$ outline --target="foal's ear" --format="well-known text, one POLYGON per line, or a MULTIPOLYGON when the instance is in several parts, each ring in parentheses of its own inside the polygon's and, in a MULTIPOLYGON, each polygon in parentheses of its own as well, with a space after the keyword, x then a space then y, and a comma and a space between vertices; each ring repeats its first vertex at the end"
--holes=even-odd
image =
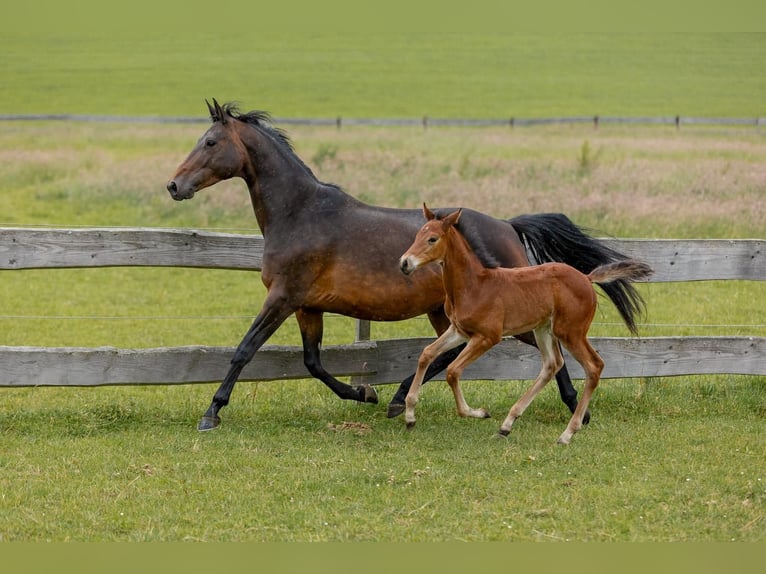
POLYGON ((432 220, 436 218, 436 216, 433 212, 428 209, 425 203, 423 203, 423 212, 425 217, 428 221, 432 220))
POLYGON ((455 226, 458 222, 462 212, 462 207, 456 211, 443 218, 443 220, 446 225, 455 226))

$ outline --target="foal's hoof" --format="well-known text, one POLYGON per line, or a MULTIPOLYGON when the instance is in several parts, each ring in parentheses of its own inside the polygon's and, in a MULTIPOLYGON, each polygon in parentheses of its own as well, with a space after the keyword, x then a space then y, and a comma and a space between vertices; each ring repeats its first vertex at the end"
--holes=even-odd
POLYGON ((587 425, 590 421, 591 417, 591 414, 588 408, 584 414, 582 423, 583 425, 587 425))
POLYGON ((376 391, 372 386, 368 385, 362 385, 357 388, 362 398, 361 402, 376 404, 378 403, 378 395, 376 391))
POLYGON ((501 429, 493 436, 497 439, 505 439, 509 436, 510 432, 510 430, 505 430, 501 429))
POLYGON ((407 422, 406 423, 406 429, 409 431, 413 429, 415 427, 416 421, 409 421, 407 422))
POLYGON ((393 403, 393 402, 388 405, 387 414, 387 418, 394 418, 400 415, 404 412, 406 407, 404 403, 393 403))
POLYGON ((221 421, 219 416, 216 415, 212 417, 208 416, 203 416, 198 425, 198 431, 208 431, 213 429, 220 425, 221 421))

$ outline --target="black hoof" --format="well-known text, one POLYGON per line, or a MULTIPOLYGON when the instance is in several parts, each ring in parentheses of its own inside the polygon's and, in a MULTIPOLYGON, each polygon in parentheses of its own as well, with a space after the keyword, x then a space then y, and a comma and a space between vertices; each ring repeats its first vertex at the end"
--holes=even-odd
POLYGON ((500 429, 495 436, 496 438, 501 439, 505 439, 510 434, 510 430, 504 430, 500 429))
POLYGON ((582 424, 585 425, 589 424, 591 417, 590 411, 588 410, 586 410, 585 415, 584 413, 582 424))
POLYGON ((376 404, 378 403, 378 395, 376 391, 372 386, 368 385, 362 385, 357 388, 362 398, 362 402, 376 404))
POLYGON ((217 416, 211 417, 207 416, 203 416, 199 423, 198 427, 198 431, 208 431, 213 429, 220 425, 221 420, 219 416, 215 415, 217 416))
POLYGON ((393 402, 388 405, 387 414, 387 418, 394 418, 402 414, 405 410, 405 403, 393 403, 393 402))
POLYGON ((487 411, 485 409, 483 418, 491 418, 491 414, 487 411))

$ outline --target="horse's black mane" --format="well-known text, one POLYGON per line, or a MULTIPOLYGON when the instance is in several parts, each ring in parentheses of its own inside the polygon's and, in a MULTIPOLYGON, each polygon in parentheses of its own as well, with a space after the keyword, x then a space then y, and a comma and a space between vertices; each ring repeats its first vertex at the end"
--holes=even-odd
MULTIPOLYGON (((270 136, 273 141, 290 155, 316 180, 323 185, 328 185, 336 188, 340 188, 335 185, 319 181, 311 170, 298 155, 295 151, 291 140, 285 131, 272 125, 272 118, 271 114, 265 111, 254 110, 247 112, 241 112, 237 104, 233 102, 228 102, 221 106, 223 113, 239 121, 255 127, 270 136)), ((211 118, 213 122, 221 121, 221 119, 214 114, 211 118)))
MULTIPOLYGON (((292 143, 286 132, 276 127, 272 123, 272 118, 271 114, 265 111, 256 110, 247 112, 241 112, 238 105, 233 102, 222 104, 221 108, 224 113, 235 119, 257 127, 267 132, 292 151, 294 152, 292 143)), ((214 115, 212 118, 213 123, 222 119, 214 115)))

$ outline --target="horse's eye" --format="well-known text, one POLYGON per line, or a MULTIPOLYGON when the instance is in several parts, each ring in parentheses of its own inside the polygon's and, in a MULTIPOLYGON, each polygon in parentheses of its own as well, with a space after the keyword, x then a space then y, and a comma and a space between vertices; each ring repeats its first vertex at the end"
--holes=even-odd
POLYGON ((429 237, 427 241, 428 243, 428 244, 432 245, 436 243, 438 240, 438 238, 436 237, 429 237))
POLYGON ((208 147, 212 147, 216 145, 216 140, 212 139, 213 138, 208 138, 205 143, 206 146, 208 147))

